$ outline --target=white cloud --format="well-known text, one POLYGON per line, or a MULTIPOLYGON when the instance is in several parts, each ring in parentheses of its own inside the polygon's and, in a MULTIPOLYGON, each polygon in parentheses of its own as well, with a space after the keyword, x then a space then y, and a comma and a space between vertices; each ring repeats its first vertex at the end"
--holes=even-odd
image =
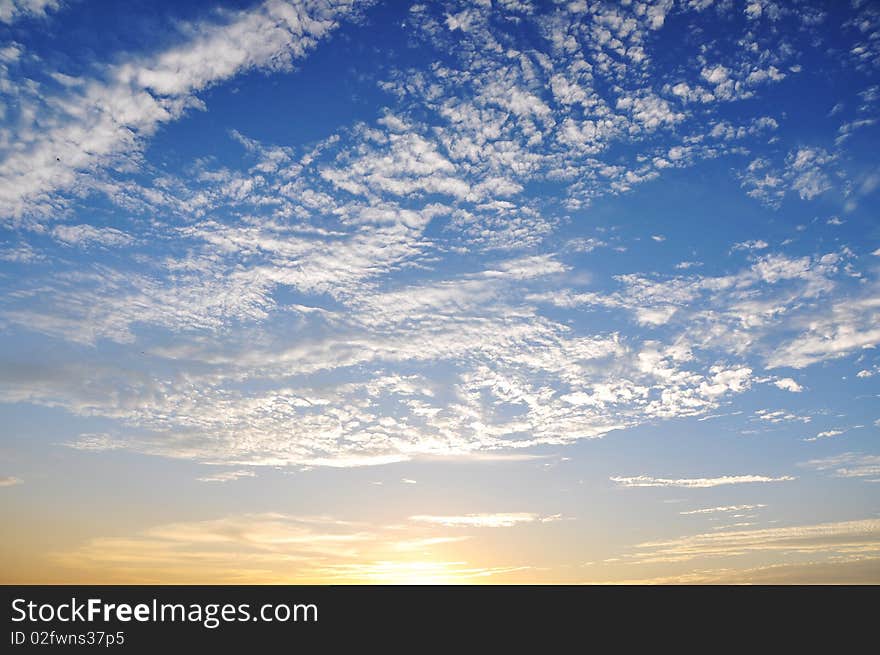
POLYGON ((608 243, 600 239, 591 237, 589 238, 583 238, 573 239, 568 242, 568 247, 575 252, 579 252, 588 253, 599 248, 608 246, 608 243))
POLYGON ((448 527, 463 527, 490 528, 511 527, 523 523, 530 523, 543 520, 539 515, 531 513, 496 513, 492 514, 484 513, 482 514, 469 514, 456 516, 418 515, 411 516, 410 520, 417 522, 433 524, 448 527))
POLYGON ((759 475, 747 475, 725 476, 713 478, 686 478, 678 479, 658 478, 641 475, 642 476, 624 477, 616 476, 609 478, 621 486, 628 487, 669 487, 692 488, 708 488, 725 485, 755 483, 781 482, 794 480, 796 478, 789 476, 771 477, 759 475))
POLYGON ((847 452, 842 454, 825 458, 810 460, 802 465, 806 467, 825 472, 830 472, 834 477, 849 478, 871 478, 880 479, 880 456, 854 452, 847 452))
POLYGON ((20 125, 17 132, 18 148, 0 163, 0 209, 4 215, 22 218, 31 212, 49 213, 56 205, 55 193, 67 191, 87 174, 95 173, 115 159, 133 154, 161 124, 178 119, 187 109, 202 105, 195 94, 211 85, 254 68, 277 70, 289 67, 292 61, 302 57, 321 39, 327 36, 351 8, 352 2, 285 2, 270 0, 248 11, 224 13, 221 21, 203 21, 184 26, 191 40, 149 57, 135 58, 105 67, 101 79, 86 80, 57 97, 38 95, 33 101, 36 106, 22 115, 41 116, 41 124, 20 125))
POLYGON ((834 169, 837 163, 837 155, 819 147, 801 147, 790 151, 780 165, 772 166, 766 159, 758 158, 752 161, 741 177, 743 187, 748 189, 748 194, 771 206, 778 207, 782 199, 789 191, 796 192, 802 200, 810 200, 832 189, 834 169))
POLYGON ((805 331, 790 341, 781 345, 767 360, 768 368, 776 368, 784 366, 796 368, 804 368, 816 362, 843 357, 856 350, 872 347, 880 344, 880 329, 876 328, 878 315, 880 317, 880 298, 875 289, 870 289, 868 293, 860 297, 836 300, 815 312, 805 331))
POLYGON ((46 256, 27 243, 19 243, 14 246, 0 249, 0 261, 11 262, 21 264, 32 264, 44 260, 46 256))
POLYGON ((98 228, 86 224, 81 225, 58 225, 52 229, 52 235, 58 240, 68 245, 85 245, 91 243, 107 246, 123 246, 131 244, 133 240, 131 236, 117 229, 108 227, 98 228))
POLYGON ((795 393, 799 393, 803 391, 803 386, 801 385, 791 378, 781 378, 773 381, 774 385, 783 390, 795 393))
POLYGON ((762 250, 768 248, 769 244, 765 241, 761 240, 752 240, 737 243, 731 248, 734 250, 762 250))
POLYGON ((774 423, 778 423, 796 421, 806 423, 811 423, 812 417, 808 415, 799 415, 783 410, 775 410, 761 409, 755 411, 755 417, 759 420, 774 423))
POLYGON ((838 436, 844 433, 846 430, 836 429, 829 429, 831 430, 822 431, 818 433, 813 437, 805 439, 805 441, 815 441, 826 438, 830 438, 838 436))
MULTIPOLYGON (((33 369, 6 372, 0 398, 64 408, 75 414, 118 420, 126 437, 80 438, 73 446, 93 450, 119 448, 227 465, 363 466, 427 457, 490 457, 497 453, 593 438, 659 418, 701 417, 752 387, 764 352, 772 364, 828 359, 827 339, 805 357, 810 338, 780 343, 800 331, 830 334, 810 314, 837 289, 851 258, 844 251, 796 257, 770 251, 764 240, 748 241, 748 264, 728 275, 676 274, 623 273, 603 292, 599 272, 577 276, 567 257, 622 242, 612 228, 570 242, 561 254, 536 254, 558 227, 597 196, 626 192, 666 170, 738 150, 733 144, 774 128, 773 117, 703 121, 685 105, 728 83, 742 98, 750 76, 783 65, 743 50, 742 59, 688 71, 687 90, 642 88, 653 36, 670 6, 566 5, 539 20, 529 10, 516 18, 534 22, 536 38, 525 43, 490 13, 519 10, 462 4, 458 9, 417 6, 411 11, 413 38, 446 53, 451 30, 461 46, 428 70, 390 72, 381 87, 394 97, 377 121, 344 127, 308 149, 262 143, 233 131, 247 158, 242 170, 200 159, 180 177, 163 173, 144 184, 121 170, 111 179, 96 174, 105 159, 138 153, 143 142, 130 140, 132 128, 143 135, 184 113, 200 91, 246 71, 285 69, 349 14, 349 4, 269 2, 245 12, 229 12, 185 26, 190 39, 160 53, 126 58, 53 98, 67 108, 50 131, 25 134, 29 148, 46 156, 46 168, 21 159, 21 179, 8 187, 13 205, 33 191, 33 202, 54 205, 69 176, 85 176, 113 202, 138 216, 122 229, 64 223, 48 233, 70 245, 157 246, 159 256, 130 252, 137 269, 108 263, 115 254, 89 248, 89 264, 60 265, 47 278, 23 278, 1 311, 6 325, 93 347, 99 354, 108 340, 137 356, 135 367, 113 362, 80 370, 57 362, 51 375, 33 369), (629 322, 601 332, 553 308, 621 311, 629 322), (84 149, 66 139, 84 132, 103 135, 83 160, 53 154, 60 142, 78 158, 84 149), (560 191, 537 199, 525 190, 535 183, 560 191), (167 231, 175 243, 174 253, 154 238, 167 231), (618 142, 633 156, 604 156, 618 142), (169 375, 140 375, 157 367, 169 375)), ((801 173, 826 160, 816 148, 791 153, 790 168, 801 173)))
POLYGON ((678 512, 682 515, 697 515, 749 511, 766 507, 766 504, 743 504, 739 505, 721 506, 684 511, 678 512))
POLYGON ((722 84, 728 80, 730 71, 722 65, 719 64, 713 67, 706 67, 701 72, 702 77, 711 84, 716 85, 722 84))
POLYGON ((223 471, 200 477, 197 478, 198 481, 205 482, 225 482, 234 481, 238 479, 252 477, 256 477, 256 473, 251 470, 231 470, 229 471, 223 471))
POLYGON ((3 0, 0 3, 0 22, 8 24, 27 18, 42 18, 51 12, 57 10, 62 4, 61 0, 3 0))
POLYGON ((663 325, 669 322, 678 309, 672 305, 667 305, 648 308, 637 308, 635 314, 638 324, 652 326, 663 325))
POLYGON ((684 562, 707 557, 737 557, 749 554, 803 554, 837 556, 863 556, 880 554, 880 521, 873 519, 788 527, 714 532, 689 536, 663 541, 646 542, 636 546, 639 552, 632 556, 642 563, 673 562, 684 562))

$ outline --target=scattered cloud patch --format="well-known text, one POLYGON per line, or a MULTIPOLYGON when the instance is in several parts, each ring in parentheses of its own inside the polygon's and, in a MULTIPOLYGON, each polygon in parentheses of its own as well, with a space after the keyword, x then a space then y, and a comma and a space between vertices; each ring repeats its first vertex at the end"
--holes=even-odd
POLYGON ((803 386, 791 378, 782 378, 774 381, 773 384, 780 389, 794 393, 799 393, 803 391, 803 386))
POLYGON ((521 523, 544 522, 548 518, 552 519, 556 517, 542 517, 533 513, 505 513, 485 514, 469 514, 456 516, 416 515, 410 517, 411 521, 449 527, 464 527, 489 528, 512 527, 521 523))
POLYGON ((627 477, 614 476, 609 479, 623 487, 668 487, 691 488, 708 488, 727 485, 757 483, 781 482, 795 480, 793 476, 786 476, 772 477, 760 475, 747 475, 725 476, 710 478, 682 478, 678 479, 658 478, 643 475, 639 476, 627 477))
POLYGON ((205 482, 229 482, 244 478, 256 477, 256 473, 251 470, 234 470, 230 471, 223 471, 197 478, 198 481, 205 482))
POLYGON ((749 511, 766 507, 766 504, 745 504, 741 505, 720 506, 678 512, 682 515, 698 515, 722 513, 749 511))

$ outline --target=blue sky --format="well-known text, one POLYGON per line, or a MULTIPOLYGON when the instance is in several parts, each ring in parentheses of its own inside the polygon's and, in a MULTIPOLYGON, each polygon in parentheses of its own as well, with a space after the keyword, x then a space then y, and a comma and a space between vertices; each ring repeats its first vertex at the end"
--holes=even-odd
POLYGON ((880 357, 880 235, 876 122, 880 100, 880 11, 875 4, 746 1, 369 3, 346 1, 135 3, 15 0, 0 3, 0 379, 2 516, 22 537, 3 545, 4 579, 11 581, 581 582, 880 581, 880 357))

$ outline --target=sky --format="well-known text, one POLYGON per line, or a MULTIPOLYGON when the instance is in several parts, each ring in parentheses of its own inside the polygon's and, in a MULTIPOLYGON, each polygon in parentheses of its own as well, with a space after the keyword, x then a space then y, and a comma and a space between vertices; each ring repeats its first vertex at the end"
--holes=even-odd
POLYGON ((199 2, 0 0, 0 522, 0 581, 8 583, 880 583, 880 52, 880 7, 876 3, 745 0, 370 2, 351 0, 199 2))

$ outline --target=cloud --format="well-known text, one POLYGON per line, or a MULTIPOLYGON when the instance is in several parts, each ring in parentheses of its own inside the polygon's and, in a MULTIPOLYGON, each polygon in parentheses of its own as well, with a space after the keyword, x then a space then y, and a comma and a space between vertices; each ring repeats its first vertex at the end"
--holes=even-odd
MULTIPOLYGON (((131 380, 121 393, 142 398, 135 413, 119 407, 119 391, 102 402, 96 393, 83 403, 81 385, 72 382, 78 373, 18 376, 16 398, 65 404, 73 411, 104 414, 124 419, 138 434, 124 440, 105 440, 102 444, 155 454, 237 465, 288 464, 347 466, 390 463, 418 456, 463 457, 596 437, 647 418, 702 414, 730 394, 743 392, 751 384, 749 367, 714 365, 707 371, 683 371, 680 367, 691 359, 686 349, 622 341, 617 335, 573 336, 565 326, 538 316, 528 308, 511 313, 511 302, 531 285, 569 270, 552 256, 531 256, 501 260, 482 270, 431 283, 362 293, 348 302, 354 311, 345 316, 293 310, 305 329, 317 328, 321 337, 276 347, 264 337, 258 349, 249 343, 240 351, 176 347, 158 353, 173 362, 203 361, 215 371, 202 379, 198 400, 175 383, 143 379, 114 369, 90 368, 88 389, 114 388, 120 375, 131 380), (269 383, 289 376, 310 376, 319 371, 338 371, 346 381, 317 390, 306 386, 240 392, 227 386, 238 376, 259 377, 269 383), (429 376, 379 373, 383 365, 413 370, 434 361, 447 361, 454 367, 455 403, 435 391, 447 384, 429 376), (476 407, 500 407, 511 402, 525 410, 514 420, 491 408, 479 424, 471 419, 476 407), (365 401, 381 397, 399 407, 397 419, 379 413, 365 401), (527 370, 556 381, 566 393, 551 394, 527 370), (596 362, 615 361, 611 377, 596 362), (284 432, 290 441, 270 437, 284 432), (189 407, 184 420, 179 408, 189 407)), ((173 296, 163 296, 161 319, 168 327, 187 322, 213 305, 197 305, 205 292, 193 289, 182 296, 180 287, 173 296)), ((111 305, 115 321, 107 323, 123 342, 134 338, 128 325, 151 318, 145 307, 161 305, 136 294, 124 314, 119 303, 111 305)), ((103 308, 89 309, 95 331, 103 308)), ((229 311, 228 293, 216 309, 229 311)), ((31 311, 26 318, 32 326, 40 323, 31 311)), ((94 305, 76 298, 77 308, 94 305)), ((120 289, 133 280, 118 278, 120 289)))
POLYGON ((77 225, 73 226, 59 225, 52 229, 52 235, 58 240, 68 245, 85 245, 91 243, 107 246, 124 246, 132 243, 132 237, 117 229, 107 227, 99 229, 89 225, 77 225))
POLYGON ((465 527, 488 528, 511 527, 521 523, 529 523, 543 520, 539 515, 531 513, 505 513, 487 514, 469 514, 457 516, 417 515, 411 516, 410 520, 422 523, 426 523, 448 527, 465 527))
MULTIPOLYGON (((389 454, 387 455, 365 455, 361 456, 355 455, 337 455, 326 457, 321 457, 303 460, 301 463, 307 466, 322 466, 334 468, 354 468, 366 466, 379 466, 406 461, 410 459, 406 454, 389 454)), ((416 481, 408 479, 402 479, 402 482, 409 484, 416 484, 416 481)))
POLYGON ((22 264, 32 264, 45 260, 45 256, 28 243, 19 243, 14 246, 0 249, 0 261, 22 264))
POLYGON ((766 159, 760 157, 753 160, 741 175, 741 183, 749 195, 772 207, 778 208, 788 192, 795 192, 803 200, 810 200, 834 188, 831 175, 837 175, 837 155, 819 147, 800 147, 789 152, 781 164, 774 165, 766 159))
POLYGON ((256 473, 251 470, 233 470, 229 471, 224 471, 196 478, 198 481, 205 482, 227 482, 248 477, 256 477, 256 473))
POLYGON ((644 475, 640 476, 626 477, 614 476, 609 479, 623 487, 669 487, 692 488, 708 488, 725 485, 755 483, 781 482, 795 480, 792 476, 771 477, 759 475, 748 475, 726 476, 711 478, 688 478, 678 479, 656 478, 644 475))
POLYGON ((835 477, 860 479, 869 478, 880 480, 880 455, 874 455, 855 452, 847 452, 842 454, 823 458, 810 460, 800 465, 815 470, 829 473, 835 477))
POLYGON ((600 239, 592 237, 583 238, 573 239, 568 242, 568 247, 576 252, 589 253, 599 248, 607 247, 608 243, 600 239))
POLYGON ((62 4, 61 0, 3 0, 0 4, 0 22, 11 24, 17 21, 25 19, 36 19, 43 18, 52 12, 58 9, 62 4))
POLYGON ((118 583, 152 583, 173 581, 177 583, 293 583, 422 583, 466 582, 525 571, 525 566, 485 566, 443 556, 445 550, 468 539, 466 535, 438 535, 434 526, 429 533, 419 532, 417 526, 402 533, 400 526, 376 527, 326 516, 299 516, 274 512, 229 515, 207 520, 174 522, 152 527, 130 536, 92 538, 79 546, 50 554, 51 563, 59 567, 61 579, 75 579, 86 574, 90 579, 118 583))
MULTIPOLYGON (((389 101, 374 120, 356 121, 308 144, 262 142, 233 129, 234 151, 222 162, 201 157, 184 168, 142 175, 145 138, 198 105, 201 91, 246 72, 286 70, 355 11, 353 3, 270 3, 221 13, 182 26, 187 38, 160 52, 119 56, 76 83, 40 88, 35 111, 51 100, 49 130, 23 130, 22 149, 5 161, 8 201, 24 214, 44 207, 55 217, 66 193, 78 195, 83 210, 40 233, 83 250, 81 259, 54 245, 51 270, 14 278, 0 312, 5 326, 89 348, 89 363, 12 361, 0 374, 0 399, 61 408, 76 416, 114 420, 114 434, 69 442, 82 450, 122 449, 227 466, 232 472, 252 465, 354 467, 428 458, 481 458, 595 438, 658 419, 704 417, 762 381, 761 365, 804 367, 873 344, 872 284, 852 293, 845 286, 858 262, 849 250, 796 255, 771 249, 762 238, 739 244, 728 272, 702 275, 689 265, 676 275, 623 270, 605 285, 599 272, 578 270, 575 254, 623 243, 614 226, 598 226, 594 238, 559 232, 596 197, 626 193, 668 171, 763 145, 777 121, 768 116, 717 117, 713 103, 748 98, 760 85, 780 82, 794 51, 777 52, 752 33, 733 56, 682 65, 672 86, 648 83, 656 37, 672 5, 568 5, 524 13, 511 6, 414 6, 406 23, 413 39, 437 60, 436 67, 390 70, 380 84, 389 101), (131 220, 112 226, 85 223, 92 190, 131 220), (609 323, 582 316, 587 312, 616 314, 609 323), (109 176, 103 166, 126 158, 109 176), (83 149, 84 133, 99 141, 83 149)), ((786 165, 798 175, 837 163, 836 155, 804 146, 792 150, 786 165)), ((36 262, 41 252, 32 246, 7 254, 18 263, 36 262)), ((773 383, 791 392, 801 387, 789 377, 773 383)))
POLYGON ((631 313, 638 325, 678 325, 682 331, 680 339, 705 347, 721 348, 732 354, 761 350, 766 352, 765 361, 768 368, 791 367, 801 369, 817 362, 846 356, 855 351, 880 344, 880 332, 874 328, 880 307, 876 281, 865 278, 861 286, 840 297, 831 292, 843 293, 845 288, 843 274, 854 274, 850 262, 853 254, 849 249, 808 257, 793 258, 777 253, 758 255, 749 266, 733 274, 721 276, 683 275, 669 277, 629 274, 616 276, 622 289, 603 293, 590 291, 575 293, 565 289, 531 295, 533 300, 566 308, 601 307, 631 313))
POLYGON ((749 511, 766 507, 766 504, 745 504, 741 505, 720 506, 678 512, 682 515, 696 515, 720 513, 737 512, 749 511))
POLYGON ((99 452, 115 450, 124 448, 125 443, 112 435, 104 433, 84 433, 79 435, 75 440, 63 443, 67 447, 75 450, 99 452))
POLYGON ((774 385, 783 390, 795 393, 799 393, 803 391, 803 387, 801 385, 791 378, 782 378, 773 381, 774 385))
POLYGON ((796 338, 780 346, 767 360, 768 368, 776 368, 786 366, 800 369, 820 361, 840 358, 860 349, 870 348, 880 344, 880 329, 875 327, 880 310, 880 297, 875 289, 870 289, 860 297, 837 300, 814 314, 806 329, 796 338))
POLYGON ((820 439, 836 437, 844 433, 846 430, 838 429, 829 429, 831 430, 822 431, 818 433, 813 437, 805 439, 805 441, 815 441, 820 439))
POLYGON ((3 477, 0 477, 0 487, 10 487, 22 484, 23 480, 17 477, 13 476, 7 476, 3 477))
POLYGON ((798 415, 782 410, 774 410, 760 409, 755 412, 755 418, 759 420, 774 423, 779 423, 796 421, 804 423, 809 423, 813 420, 811 416, 804 416, 798 415))
POLYGON ((875 557, 880 553, 880 521, 873 519, 860 520, 785 527, 707 533, 661 541, 645 542, 637 546, 638 553, 633 556, 641 563, 685 562, 701 558, 728 557, 737 557, 749 554, 790 555, 822 555, 826 556, 875 557))
POLYGON ((754 250, 763 250, 769 247, 769 245, 766 241, 762 240, 752 240, 736 243, 732 248, 732 250, 745 250, 749 251, 754 250))
MULTIPOLYGON (((837 280, 853 253, 844 248, 841 252, 795 258, 779 253, 765 253, 755 257, 748 266, 728 275, 708 276, 698 274, 670 276, 631 274, 616 275, 620 290, 601 292, 590 291, 575 293, 567 289, 530 295, 533 300, 566 308, 603 308, 630 313, 639 325, 674 325, 681 330, 679 340, 706 348, 720 348, 734 356, 766 347, 770 366, 778 366, 784 361, 791 365, 791 358, 778 351, 778 334, 815 324, 809 320, 828 311, 829 303, 817 303, 816 299, 826 297, 840 285, 837 280)), ((859 302, 846 304, 850 313, 857 311, 859 302)), ((789 347, 806 347, 798 339, 789 347)), ((829 356, 817 353, 817 360, 829 356)))
POLYGON ((307 570, 326 558, 356 558, 375 536, 358 526, 325 517, 300 517, 277 513, 255 513, 229 516, 210 520, 173 523, 157 526, 135 536, 93 538, 77 548, 51 555, 54 562, 71 571, 91 571, 93 576, 108 580, 148 582, 161 580, 190 581, 222 581, 228 583, 247 581, 293 580, 312 579, 307 570))
MULTIPOLYGON (((102 76, 65 89, 60 96, 38 94, 21 100, 34 104, 21 115, 41 116, 41 126, 35 123, 19 125, 16 149, 0 163, 0 213, 21 219, 31 213, 48 213, 57 206, 54 194, 68 190, 118 158, 131 156, 160 125, 180 118, 187 110, 202 105, 196 93, 245 71, 256 69, 279 70, 289 68, 293 60, 302 58, 352 10, 352 2, 285 2, 270 0, 247 11, 222 13, 219 20, 207 20, 182 26, 190 40, 151 56, 133 57, 103 67, 102 76)), ((57 3, 13 3, 11 14, 41 12, 57 3)))

